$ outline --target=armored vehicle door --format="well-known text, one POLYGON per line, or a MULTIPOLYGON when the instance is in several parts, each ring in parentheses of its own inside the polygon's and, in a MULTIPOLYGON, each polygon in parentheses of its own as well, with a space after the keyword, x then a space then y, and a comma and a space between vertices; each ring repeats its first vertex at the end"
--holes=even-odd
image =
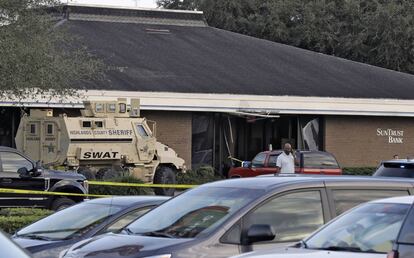
POLYGON ((143 162, 147 162, 152 161, 155 153, 155 138, 146 124, 138 122, 139 123, 134 123, 134 127, 133 125, 137 139, 137 149, 139 156, 140 160, 143 162))

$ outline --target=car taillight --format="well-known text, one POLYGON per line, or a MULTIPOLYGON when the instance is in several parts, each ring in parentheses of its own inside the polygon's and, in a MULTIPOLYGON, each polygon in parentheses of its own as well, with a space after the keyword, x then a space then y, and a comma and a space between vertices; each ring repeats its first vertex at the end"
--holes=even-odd
POLYGON ((396 251, 392 251, 387 254, 387 258, 398 258, 398 252, 396 251))

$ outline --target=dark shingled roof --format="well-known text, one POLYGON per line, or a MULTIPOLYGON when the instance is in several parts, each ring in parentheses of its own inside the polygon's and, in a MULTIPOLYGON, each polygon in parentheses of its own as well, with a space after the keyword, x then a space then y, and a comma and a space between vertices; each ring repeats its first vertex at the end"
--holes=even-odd
POLYGON ((341 97, 350 98, 383 98, 414 99, 414 76, 297 48, 206 26, 201 14, 192 15, 176 13, 164 17, 162 12, 154 11, 155 16, 151 18, 151 11, 122 12, 109 9, 95 8, 79 11, 71 6, 68 24, 72 33, 80 36, 89 49, 111 67, 105 80, 91 83, 86 86, 90 89, 196 93, 222 93, 285 96, 297 96, 341 97))

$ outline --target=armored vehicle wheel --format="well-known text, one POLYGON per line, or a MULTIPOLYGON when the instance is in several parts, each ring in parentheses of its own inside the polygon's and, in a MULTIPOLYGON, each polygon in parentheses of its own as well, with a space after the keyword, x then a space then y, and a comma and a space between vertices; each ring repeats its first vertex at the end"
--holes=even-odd
MULTIPOLYGON (((172 168, 164 166, 160 166, 156 171, 155 175, 154 176, 154 184, 176 184, 176 176, 175 172, 172 168)), ((173 188, 154 188, 154 191, 156 195, 174 196, 175 189, 173 188)))
POLYGON ((71 206, 75 204, 76 202, 73 200, 66 197, 59 197, 53 201, 52 206, 51 205, 52 210, 59 211, 71 206))
POLYGON ((79 167, 78 172, 78 173, 83 175, 85 176, 87 180, 95 180, 96 178, 95 173, 93 173, 93 172, 90 168, 86 167, 79 167))

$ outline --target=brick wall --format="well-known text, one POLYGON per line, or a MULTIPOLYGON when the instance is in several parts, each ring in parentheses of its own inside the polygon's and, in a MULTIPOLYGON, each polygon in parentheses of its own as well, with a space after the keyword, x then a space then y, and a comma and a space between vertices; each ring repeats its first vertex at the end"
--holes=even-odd
POLYGON ((382 117, 367 117, 345 116, 327 116, 325 119, 325 149, 335 155, 342 167, 354 167, 377 166, 381 160, 385 160, 392 159, 394 154, 398 154, 400 158, 405 158, 414 155, 414 118, 382 117), (388 129, 393 129, 391 133, 397 135, 390 140, 384 131, 388 131, 388 129), (379 136, 377 130, 380 129, 383 136, 379 136), (398 142, 402 140, 402 143, 389 143, 392 142, 398 142), (402 133, 404 136, 397 136, 402 133))
POLYGON ((182 112, 160 111, 141 111, 141 115, 149 120, 155 121, 157 124, 157 140, 162 143, 167 145, 175 150, 181 158, 183 158, 188 169, 191 167, 192 126, 192 116, 191 112, 182 112))

